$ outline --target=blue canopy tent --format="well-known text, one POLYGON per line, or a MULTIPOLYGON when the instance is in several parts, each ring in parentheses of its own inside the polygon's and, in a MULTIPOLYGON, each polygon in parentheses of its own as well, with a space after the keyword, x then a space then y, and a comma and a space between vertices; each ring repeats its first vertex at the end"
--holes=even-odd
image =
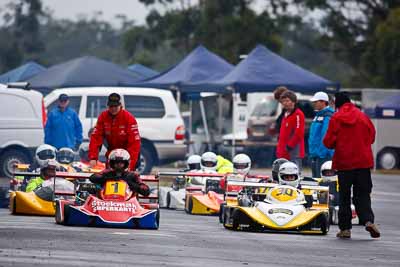
POLYGON ((45 67, 33 61, 30 61, 25 64, 19 67, 9 71, 1 75, 0 76, 0 83, 2 83, 19 82, 24 81, 40 73, 46 69, 45 67))
POLYGON ((30 82, 30 88, 36 89, 44 94, 47 94, 56 88, 77 87, 112 86, 123 86, 130 83, 136 83, 145 78, 113 63, 90 56, 86 56, 74 59, 69 61, 55 65, 33 77, 25 81, 30 82))
MULTIPOLYGON (((201 82, 210 82, 222 78, 233 69, 233 65, 232 65, 217 55, 208 50, 203 46, 201 45, 196 48, 179 63, 166 71, 151 79, 145 81, 139 86, 147 87, 151 87, 175 90, 177 91, 178 105, 180 101, 180 93, 186 93, 186 86, 189 84, 201 82)), ((200 99, 199 103, 207 140, 210 140, 203 101, 202 101, 199 93, 204 90, 200 90, 194 93, 185 94, 186 99, 192 100, 196 99, 200 99)), ((191 125, 191 121, 190 119, 189 125, 191 125)))
POLYGON ((375 114, 376 118, 396 119, 400 119, 400 94, 399 94, 385 98, 382 102, 378 103, 375 109, 375 114))
MULTIPOLYGON (((178 90, 182 92, 186 92, 185 87, 189 84, 204 82, 210 82, 222 78, 233 69, 233 66, 220 57, 206 49, 204 46, 200 45, 195 49, 179 63, 173 67, 155 77, 144 82, 141 86, 148 86, 167 89, 178 90)), ((195 92, 203 92, 199 90, 195 92)))
POLYGON ((147 67, 140 64, 135 64, 128 66, 128 68, 127 69, 143 77, 145 78, 143 79, 148 79, 153 77, 159 74, 159 72, 147 67))
POLYGON ((208 91, 224 93, 229 89, 233 90, 237 93, 264 92, 271 92, 279 86, 285 86, 294 91, 307 94, 312 94, 318 91, 334 91, 339 89, 339 84, 325 79, 294 64, 272 52, 262 45, 258 45, 255 49, 228 74, 220 80, 210 82, 204 81, 192 84, 184 89, 188 92, 208 91))

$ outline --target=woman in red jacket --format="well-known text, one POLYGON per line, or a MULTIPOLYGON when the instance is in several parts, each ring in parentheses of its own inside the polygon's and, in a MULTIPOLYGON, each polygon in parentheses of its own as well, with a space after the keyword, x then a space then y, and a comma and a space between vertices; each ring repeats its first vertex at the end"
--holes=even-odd
POLYGON ((107 105, 108 109, 102 112, 98 118, 96 126, 90 137, 89 152, 90 165, 92 167, 96 165, 98 158, 99 150, 105 139, 107 150, 106 157, 108 158, 109 153, 113 150, 119 148, 126 149, 129 153, 131 158, 129 168, 130 170, 134 170, 139 155, 141 143, 138 127, 135 117, 130 113, 122 108, 120 95, 116 93, 109 94, 107 105))
POLYGON ((339 194, 339 226, 340 230, 336 236, 340 238, 350 238, 352 225, 351 222, 352 217, 351 206, 351 189, 353 186, 353 200, 360 223, 365 225, 367 230, 374 239, 380 237, 380 233, 374 222, 374 214, 371 207, 371 200, 370 196, 372 188, 372 182, 370 170, 374 164, 371 146, 374 142, 375 138, 375 129, 370 119, 353 104, 345 93, 341 92, 335 94, 335 104, 337 111, 331 118, 328 129, 323 142, 326 147, 335 150, 333 157, 333 169, 338 170, 339 194))
POLYGON ((305 151, 304 144, 304 140, 305 118, 303 113, 297 106, 297 98, 294 92, 290 91, 286 91, 280 96, 280 101, 283 106, 285 113, 281 123, 279 138, 277 146, 276 154, 277 158, 284 158, 291 161, 296 163, 298 167, 300 172, 302 168, 302 160, 304 157, 305 151))

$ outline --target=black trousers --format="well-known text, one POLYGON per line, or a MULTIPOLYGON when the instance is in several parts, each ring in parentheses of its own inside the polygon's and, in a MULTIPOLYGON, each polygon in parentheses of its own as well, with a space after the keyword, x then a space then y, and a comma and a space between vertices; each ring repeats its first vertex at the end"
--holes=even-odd
POLYGON ((339 228, 342 230, 351 229, 352 225, 351 221, 352 217, 351 206, 351 189, 353 186, 353 202, 361 224, 364 224, 369 221, 373 223, 374 221, 374 215, 371 206, 371 200, 370 196, 372 188, 372 182, 370 169, 354 169, 356 170, 340 171, 338 172, 339 190, 339 228))

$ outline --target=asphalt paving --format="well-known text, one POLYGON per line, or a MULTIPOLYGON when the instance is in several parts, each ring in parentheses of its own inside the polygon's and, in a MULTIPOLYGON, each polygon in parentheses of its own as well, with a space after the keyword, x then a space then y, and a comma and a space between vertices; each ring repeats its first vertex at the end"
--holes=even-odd
POLYGON ((142 230, 63 226, 55 224, 53 217, 19 216, 10 215, 7 209, 0 209, 0 266, 210 266, 336 266, 400 266, 400 177, 396 175, 373 175, 374 186, 372 198, 374 212, 382 234, 381 239, 372 239, 362 226, 354 226, 351 240, 341 240, 336 238, 337 226, 332 226, 327 236, 237 232, 224 229, 218 222, 218 218, 213 216, 200 216, 188 215, 183 211, 161 210, 160 230, 142 230))

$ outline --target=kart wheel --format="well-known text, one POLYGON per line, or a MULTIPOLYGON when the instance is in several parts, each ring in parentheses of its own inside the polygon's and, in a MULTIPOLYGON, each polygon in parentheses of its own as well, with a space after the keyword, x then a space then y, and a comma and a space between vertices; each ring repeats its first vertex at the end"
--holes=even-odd
POLYGON ((221 203, 220 206, 219 217, 219 221, 220 223, 224 223, 224 217, 225 209, 224 211, 225 203, 221 203))
POLYGON ((320 223, 320 227, 322 234, 322 235, 326 235, 328 233, 329 229, 329 219, 327 214, 321 214, 318 219, 319 225, 320 223))
POLYGON ((171 197, 170 192, 167 192, 166 201, 166 208, 170 209, 171 208, 170 205, 171 201, 171 197))
POLYGON ((383 169, 388 170, 394 169, 399 165, 400 159, 399 161, 399 156, 396 150, 389 148, 384 148, 378 155, 378 166, 383 169))
POLYGON ((65 204, 64 207, 64 218, 63 225, 67 225, 68 221, 69 221, 70 211, 70 204, 65 204))
POLYGON ((59 200, 56 200, 55 205, 55 222, 58 224, 63 224, 63 222, 61 218, 60 202, 59 200))
POLYGON ((157 225, 155 229, 159 229, 159 225, 160 215, 160 209, 157 209, 156 216, 156 221, 157 225))
POLYGON ((193 201, 192 197, 189 197, 188 204, 187 210, 186 208, 185 211, 190 214, 192 214, 193 206, 193 201))
POLYGON ((14 196, 13 200, 12 211, 11 209, 11 214, 16 214, 16 196, 14 196))
POLYGON ((242 212, 239 210, 234 210, 232 216, 232 230, 236 230, 235 231, 239 230, 239 226, 241 221, 242 216, 242 212))

